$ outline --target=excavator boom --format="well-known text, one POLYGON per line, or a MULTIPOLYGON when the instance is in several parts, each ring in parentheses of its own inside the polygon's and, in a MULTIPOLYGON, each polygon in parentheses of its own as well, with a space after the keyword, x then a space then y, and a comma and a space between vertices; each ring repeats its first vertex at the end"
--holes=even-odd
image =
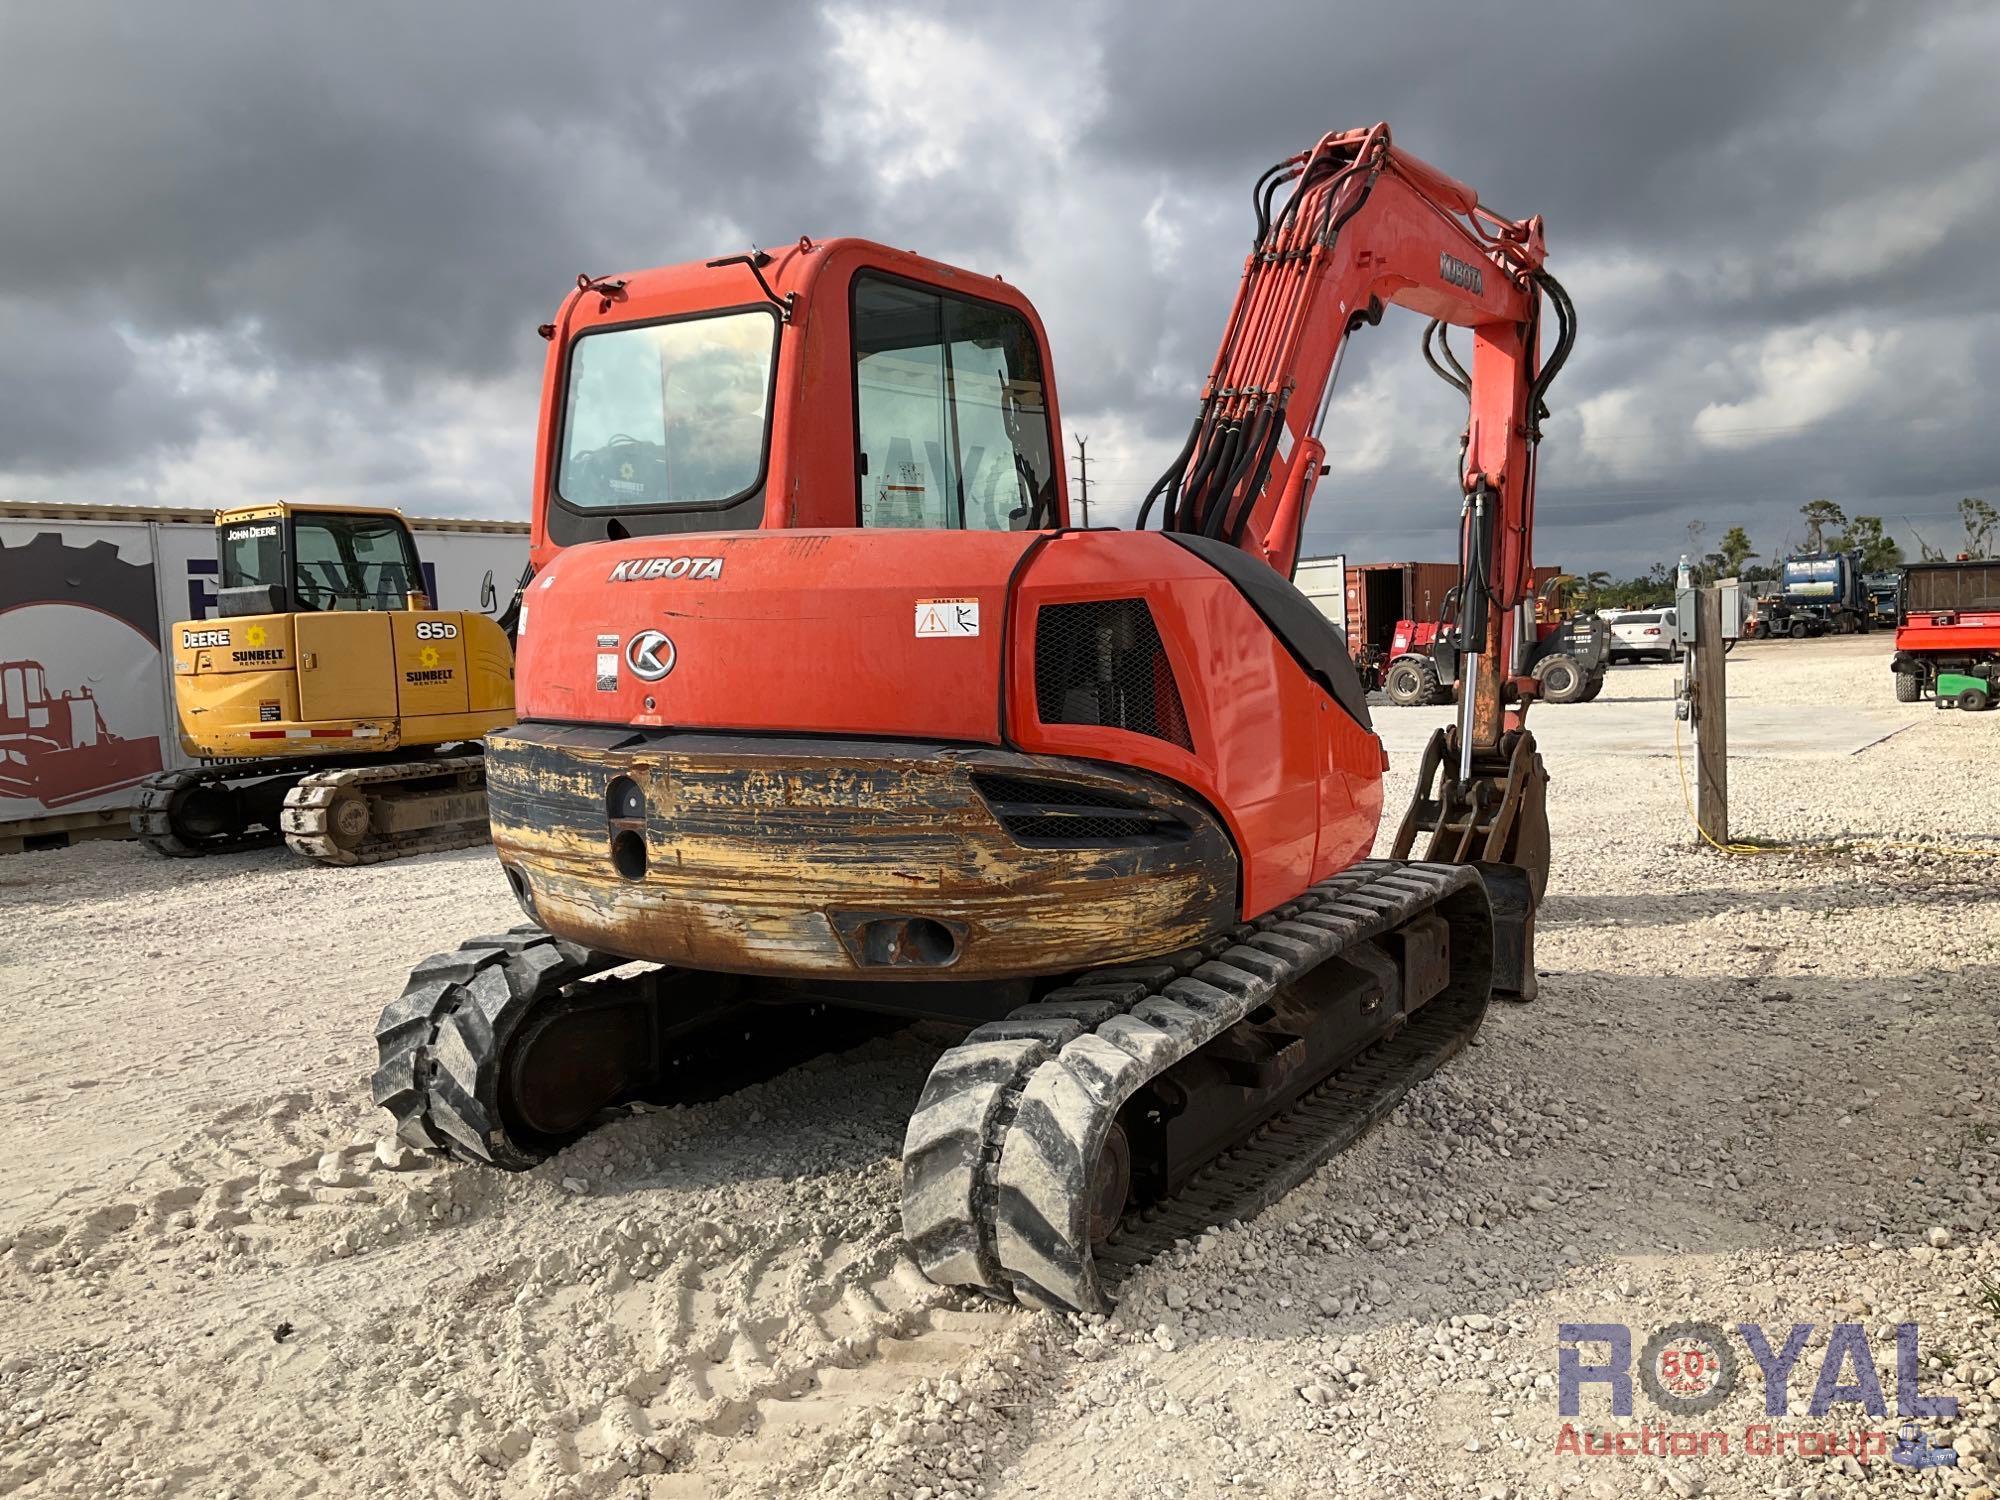
POLYGON ((1358 328, 1379 322, 1388 303, 1430 316, 1424 347, 1434 369, 1468 396, 1469 412, 1462 448, 1461 590, 1469 642, 1479 655, 1467 743, 1481 754, 1500 750, 1502 694, 1533 695, 1532 678, 1507 683, 1522 637, 1516 610, 1532 596, 1533 463, 1543 396, 1568 351, 1573 325, 1567 297, 1546 273, 1542 221, 1509 221, 1481 208, 1476 192, 1392 144, 1387 125, 1331 135, 1266 171, 1254 190, 1257 232, 1184 450, 1147 495, 1138 523, 1225 539, 1291 575, 1326 452, 1321 435, 1345 343, 1358 328), (1547 366, 1537 362, 1542 292, 1557 305, 1561 338, 1547 366), (1469 370, 1453 358, 1443 330, 1468 327, 1473 345, 1469 370))

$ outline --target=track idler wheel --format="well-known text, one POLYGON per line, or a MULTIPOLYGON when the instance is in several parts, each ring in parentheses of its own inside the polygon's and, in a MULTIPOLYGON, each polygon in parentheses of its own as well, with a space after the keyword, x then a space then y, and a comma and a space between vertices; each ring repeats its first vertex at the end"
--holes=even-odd
POLYGON ((359 849, 369 836, 371 816, 368 798, 362 790, 354 787, 341 787, 326 810, 327 835, 339 849, 349 852, 359 849))
POLYGON ((1131 1196, 1132 1184, 1132 1152, 1129 1137, 1122 1124, 1114 1120, 1107 1133, 1091 1176, 1088 1236, 1093 1248, 1103 1245, 1118 1228, 1131 1196))

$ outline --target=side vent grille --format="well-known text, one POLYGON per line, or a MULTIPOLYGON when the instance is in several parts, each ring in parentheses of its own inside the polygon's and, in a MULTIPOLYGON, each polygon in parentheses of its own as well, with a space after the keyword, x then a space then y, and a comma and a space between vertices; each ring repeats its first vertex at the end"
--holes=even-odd
POLYGON ((988 773, 974 773, 972 783, 1008 832, 1023 844, 1076 846, 1083 845, 1178 842, 1190 837, 1190 827, 1171 811, 1149 807, 1132 798, 1075 784, 988 773))
POLYGON ((1151 613, 1143 599, 1117 599, 1042 606, 1037 614, 1035 667, 1038 718, 1045 724, 1085 724, 1111 727, 1156 737, 1192 751, 1182 701, 1151 613))

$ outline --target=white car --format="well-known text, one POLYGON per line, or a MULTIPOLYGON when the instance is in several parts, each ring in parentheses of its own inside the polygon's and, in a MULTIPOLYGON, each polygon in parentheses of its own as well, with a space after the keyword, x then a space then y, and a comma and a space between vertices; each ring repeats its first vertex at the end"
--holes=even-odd
POLYGON ((1677 613, 1672 609, 1622 611, 1608 622, 1609 633, 1608 654, 1612 662, 1647 660, 1675 661, 1680 657, 1681 648, 1676 636, 1677 613))

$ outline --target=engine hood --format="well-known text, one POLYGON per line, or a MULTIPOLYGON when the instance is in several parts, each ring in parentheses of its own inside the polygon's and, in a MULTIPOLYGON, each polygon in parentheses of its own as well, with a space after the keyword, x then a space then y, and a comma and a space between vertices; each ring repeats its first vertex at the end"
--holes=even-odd
POLYGON ((517 708, 523 720, 782 733, 897 735, 982 744, 1002 743, 1001 669, 1010 583, 1035 533, 849 531, 770 531, 636 538, 567 548, 532 582, 525 598, 517 645, 517 708))

